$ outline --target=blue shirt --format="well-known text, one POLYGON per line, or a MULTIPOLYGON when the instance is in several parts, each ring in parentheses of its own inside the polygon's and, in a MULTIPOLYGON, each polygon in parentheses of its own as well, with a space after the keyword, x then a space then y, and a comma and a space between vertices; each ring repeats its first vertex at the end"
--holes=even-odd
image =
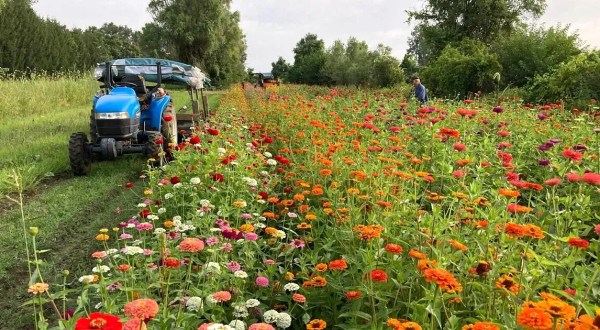
POLYGON ((424 85, 423 84, 419 84, 415 89, 415 97, 422 103, 424 103, 428 101, 428 97, 426 89, 424 85))

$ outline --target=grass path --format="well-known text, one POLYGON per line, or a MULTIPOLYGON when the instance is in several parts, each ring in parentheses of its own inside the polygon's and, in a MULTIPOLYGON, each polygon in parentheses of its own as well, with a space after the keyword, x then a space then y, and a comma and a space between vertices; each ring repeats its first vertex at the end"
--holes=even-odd
MULTIPOLYGON (((101 227, 111 228, 135 213, 135 209, 143 183, 139 176, 145 165, 142 156, 130 156, 112 162, 94 163, 94 169, 90 176, 64 179, 51 183, 38 194, 30 198, 24 208, 26 229, 32 226, 39 227, 38 242, 38 250, 50 250, 40 256, 46 261, 43 267, 44 279, 51 283, 62 283, 62 270, 69 270, 68 283, 77 283, 78 276, 91 273, 93 265, 90 256, 92 252, 102 248, 99 242, 92 240, 101 227), (124 189, 123 184, 129 181, 136 183, 133 190, 124 189), (119 208, 121 213, 115 212, 119 208)), ((0 329, 27 329, 32 322, 32 311, 30 307, 19 307, 29 296, 27 292, 28 275, 20 213, 20 209, 16 208, 0 214, 3 229, 0 233, 0 329)))

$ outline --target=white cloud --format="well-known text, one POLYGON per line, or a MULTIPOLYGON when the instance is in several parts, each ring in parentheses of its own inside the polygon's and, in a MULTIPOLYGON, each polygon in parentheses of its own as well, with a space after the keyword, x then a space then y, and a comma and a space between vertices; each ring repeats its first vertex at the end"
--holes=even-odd
MULTIPOLYGON (((231 8, 241 13, 241 26, 246 36, 248 47, 247 67, 252 67, 257 71, 269 71, 273 62, 280 56, 291 62, 293 58, 293 49, 298 41, 309 32, 317 34, 329 46, 337 39, 344 41, 353 36, 373 47, 380 43, 392 47, 394 56, 401 58, 405 52, 412 27, 406 21, 406 10, 414 9, 423 5, 424 0, 410 1, 382 0, 234 0, 231 8)), ((98 26, 111 21, 117 24, 129 26, 134 29, 139 29, 147 22, 151 20, 151 16, 146 9, 148 0, 38 0, 34 8, 41 16, 54 18, 69 27, 79 27, 98 26)), ((553 26, 560 22, 564 25, 570 24, 572 31, 578 30, 580 37, 585 44, 595 48, 600 47, 600 35, 596 32, 599 21, 597 14, 600 10, 600 0, 547 0, 547 12, 535 23, 553 26)))

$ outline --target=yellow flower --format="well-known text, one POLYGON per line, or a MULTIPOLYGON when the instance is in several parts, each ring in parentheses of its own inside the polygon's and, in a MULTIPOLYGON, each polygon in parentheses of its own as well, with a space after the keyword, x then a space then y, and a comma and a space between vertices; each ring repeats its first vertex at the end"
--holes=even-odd
POLYGON ((234 201, 232 205, 237 208, 243 208, 247 206, 247 203, 244 201, 234 201))
POLYGON ((152 195, 153 193, 152 189, 147 189, 144 191, 144 195, 152 195))
POLYGON ((107 233, 109 230, 106 228, 102 228, 98 231, 101 233, 107 233))
POLYGON ((49 287, 50 286, 46 283, 36 283, 28 287, 28 292, 33 294, 34 295, 41 294, 48 291, 49 287))
POLYGON ((105 241, 109 240, 109 235, 105 234, 99 234, 96 236, 96 240, 101 241, 105 241))

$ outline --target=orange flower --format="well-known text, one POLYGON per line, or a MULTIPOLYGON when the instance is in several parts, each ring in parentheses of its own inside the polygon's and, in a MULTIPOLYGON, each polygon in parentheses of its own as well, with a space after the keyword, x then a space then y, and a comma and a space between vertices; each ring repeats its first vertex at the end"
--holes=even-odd
POLYGON ((197 238, 192 238, 188 237, 183 239, 177 247, 179 251, 186 252, 195 253, 204 249, 204 243, 201 239, 197 238))
POLYGON ((332 173, 333 172, 329 169, 323 169, 319 171, 320 175, 325 176, 330 176, 332 173))
POLYGON ((417 270, 418 268, 419 272, 422 272, 428 269, 437 267, 437 261, 433 260, 425 259, 420 259, 417 263, 417 270))
POLYGON ((372 271, 371 270, 370 276, 371 280, 372 280, 375 282, 386 282, 388 278, 388 276, 386 272, 382 270, 377 269, 372 271))
POLYGON ((423 259, 427 257, 427 255, 417 250, 413 249, 412 248, 409 252, 409 256, 410 256, 417 259, 423 259))
POLYGON ((312 227, 312 225, 304 222, 301 223, 297 225, 297 228, 300 229, 305 230, 313 228, 312 227))
POLYGON ((324 287, 327 285, 327 281, 324 277, 318 276, 314 276, 312 279, 313 285, 316 287, 324 287))
POLYGON ((130 302, 124 305, 124 311, 125 315, 131 318, 138 318, 143 320, 147 320, 151 319, 155 317, 159 310, 159 306, 154 300, 146 298, 142 298, 130 302))
POLYGON ((462 327, 462 330, 501 330, 498 326, 493 323, 489 322, 474 322, 476 323, 466 325, 462 327))
POLYGON ((496 281, 495 286, 500 289, 504 289, 508 290, 508 292, 512 294, 516 294, 520 291, 522 287, 513 279, 512 275, 508 274, 504 274, 506 275, 503 275, 496 281))
POLYGON ((360 291, 350 290, 352 291, 347 291, 345 294, 346 299, 350 301, 356 300, 360 298, 362 295, 360 291))
POLYGON ((251 224, 242 224, 240 227, 240 231, 247 233, 255 231, 254 230, 254 226, 251 224))
POLYGON ((403 249, 401 245, 395 244, 390 243, 385 246, 385 250, 393 254, 399 254, 403 252, 403 249))
POLYGON ((459 138, 460 134, 461 133, 457 130, 452 129, 448 128, 441 128, 439 133, 443 135, 448 137, 459 138))
POLYGON ((553 319, 551 315, 541 308, 533 307, 524 307, 519 313, 517 317, 517 323, 521 326, 528 330, 549 330, 553 328, 553 319))
POLYGON ((320 263, 315 266, 316 271, 321 272, 323 272, 327 271, 328 267, 327 264, 324 263, 320 263))
POLYGON ((511 198, 520 196, 520 192, 518 191, 508 189, 504 189, 503 188, 499 189, 499 194, 503 196, 511 198))
POLYGON ((307 330, 321 330, 325 329, 327 324, 324 320, 318 319, 314 319, 309 322, 306 327, 307 330))
POLYGON ((468 250, 468 247, 459 242, 455 240, 450 240, 449 243, 454 247, 459 250, 466 251, 468 250))
POLYGON ((533 209, 529 207, 523 206, 516 203, 510 203, 507 208, 510 213, 528 213, 532 211, 533 209))
POLYGON ((541 301, 534 304, 535 307, 544 309, 547 312, 554 317, 570 320, 574 319, 576 316, 576 309, 572 306, 565 302, 559 299, 548 299, 541 301))
POLYGON ((316 196, 319 195, 323 195, 324 192, 322 188, 318 187, 313 187, 312 191, 311 189, 311 194, 316 196))
POLYGON ((423 274, 427 283, 433 281, 439 285, 443 292, 452 293, 462 292, 462 287, 461 285, 450 272, 440 268, 431 268, 425 270, 423 274))
POLYGON ((348 266, 345 260, 343 259, 339 259, 335 260, 332 260, 329 264, 329 268, 332 270, 343 270, 348 268, 348 266))
POLYGON ((302 194, 295 194, 293 197, 294 200, 300 202, 304 200, 305 198, 306 197, 302 194))

